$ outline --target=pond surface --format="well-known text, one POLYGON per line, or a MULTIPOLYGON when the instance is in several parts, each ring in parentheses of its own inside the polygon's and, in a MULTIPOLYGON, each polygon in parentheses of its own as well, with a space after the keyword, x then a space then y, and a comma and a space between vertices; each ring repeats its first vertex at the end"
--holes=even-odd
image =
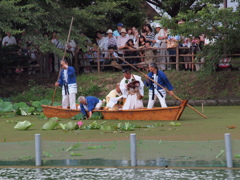
POLYGON ((35 180, 106 180, 159 180, 175 180, 179 179, 184 180, 209 180, 234 180, 240 179, 240 170, 224 169, 131 169, 109 168, 37 168, 33 169, 29 168, 2 168, 0 171, 0 180, 30 180, 28 179, 35 180))

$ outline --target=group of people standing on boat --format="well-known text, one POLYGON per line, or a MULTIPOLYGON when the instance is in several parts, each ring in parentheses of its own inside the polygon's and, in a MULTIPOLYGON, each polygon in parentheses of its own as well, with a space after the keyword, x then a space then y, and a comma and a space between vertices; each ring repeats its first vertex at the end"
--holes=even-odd
MULTIPOLYGON (((167 107, 165 99, 166 97, 166 89, 170 95, 174 95, 173 91, 173 87, 167 77, 163 71, 158 70, 156 63, 152 62, 149 65, 149 71, 148 75, 145 75, 146 80, 147 81, 143 82, 141 77, 132 73, 130 69, 124 69, 123 72, 124 77, 118 84, 117 82, 116 88, 109 93, 106 97, 106 109, 111 110, 118 110, 139 109, 143 108, 144 87, 146 85, 149 89, 149 97, 147 109, 152 109, 157 97, 160 102, 161 107, 167 107)), ((55 86, 62 86, 62 108, 68 108, 68 104, 70 107, 70 109, 77 109, 76 102, 77 87, 76 76, 75 71, 73 67, 68 65, 67 61, 63 60, 62 59, 61 64, 62 69, 59 76, 58 82, 55 83, 55 86)), ((87 118, 91 118, 93 110, 98 110, 102 107, 103 101, 95 97, 91 96, 83 97, 85 96, 81 96, 77 99, 80 104, 79 108, 82 113, 86 115, 87 118)))

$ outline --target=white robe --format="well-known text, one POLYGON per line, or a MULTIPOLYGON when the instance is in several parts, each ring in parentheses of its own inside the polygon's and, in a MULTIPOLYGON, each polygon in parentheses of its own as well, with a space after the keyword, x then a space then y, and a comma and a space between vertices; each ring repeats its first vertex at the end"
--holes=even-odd
POLYGON ((120 88, 123 95, 123 98, 126 98, 126 101, 123 107, 123 110, 132 109, 144 108, 143 107, 143 102, 142 100, 138 100, 136 92, 135 94, 129 94, 129 92, 126 87, 128 83, 133 82, 131 81, 136 80, 140 82, 139 88, 139 92, 143 97, 144 95, 144 83, 142 81, 140 76, 136 75, 132 75, 130 79, 123 78, 120 83, 120 88), (127 84, 126 81, 126 79, 127 80, 127 84))

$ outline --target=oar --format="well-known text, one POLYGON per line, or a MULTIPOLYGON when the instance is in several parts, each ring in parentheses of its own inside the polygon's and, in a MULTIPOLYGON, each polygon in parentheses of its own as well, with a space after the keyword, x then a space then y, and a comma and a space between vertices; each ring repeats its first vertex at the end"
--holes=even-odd
MULTIPOLYGON (((69 42, 70 36, 71 31, 73 22, 73 17, 72 17, 69 30, 66 44, 69 42)), ((54 101, 55 93, 56 95, 57 86, 55 86, 54 93, 53 94, 51 106, 53 105, 54 101)), ((64 48, 64 53, 62 59, 63 61, 65 59, 66 53, 66 48, 64 48)), ((57 82, 60 76, 61 70, 62 69, 61 66, 58 74, 57 80, 57 82)))
MULTIPOLYGON (((123 61, 129 65, 134 69, 139 72, 150 80, 154 83, 158 85, 160 87, 167 91, 169 93, 168 89, 166 89, 166 88, 162 86, 158 83, 152 79, 150 78, 145 74, 129 63, 122 58, 121 57, 117 57, 119 58, 123 61)), ((194 108, 188 104, 187 105, 187 106, 196 112, 200 115, 205 118, 207 118, 207 117, 198 111, 194 108)), ((181 99, 174 94, 173 95, 174 97, 179 100, 182 101, 182 99, 181 99)))

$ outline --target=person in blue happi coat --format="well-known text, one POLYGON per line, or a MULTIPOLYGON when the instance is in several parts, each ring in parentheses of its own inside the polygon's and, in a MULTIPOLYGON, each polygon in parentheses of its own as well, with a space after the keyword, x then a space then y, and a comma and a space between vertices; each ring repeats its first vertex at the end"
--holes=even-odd
POLYGON ((87 118, 85 119, 87 119, 91 118, 92 114, 93 109, 94 110, 98 110, 100 109, 102 105, 102 101, 99 99, 95 97, 91 96, 83 97, 85 96, 80 96, 78 99, 78 100, 80 103, 80 109, 81 113, 83 113, 87 118), (87 117, 87 112, 85 111, 88 111, 89 112, 87 117))
POLYGON ((147 79, 145 83, 146 86, 149 87, 149 96, 148 107, 146 108, 150 109, 153 108, 156 98, 157 96, 159 100, 161 107, 167 107, 165 99, 166 97, 166 89, 168 90, 170 95, 174 96, 174 94, 172 90, 174 89, 167 77, 163 71, 158 70, 157 64, 153 62, 152 62, 150 63, 149 64, 149 71, 150 71, 146 77, 147 79), (152 82, 150 79, 154 80, 157 83, 152 82), (159 85, 155 84, 158 83, 159 85), (162 87, 158 86, 161 85, 162 87), (161 88, 164 87, 165 89, 161 88))

